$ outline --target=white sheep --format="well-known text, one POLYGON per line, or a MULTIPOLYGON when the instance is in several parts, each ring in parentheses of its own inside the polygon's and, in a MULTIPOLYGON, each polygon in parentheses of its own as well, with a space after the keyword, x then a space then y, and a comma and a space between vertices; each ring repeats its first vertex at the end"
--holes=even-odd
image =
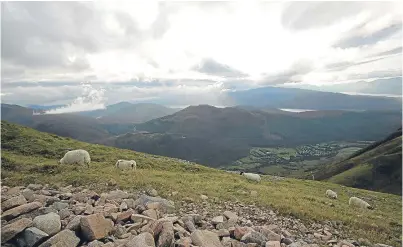
POLYGON ((337 193, 329 189, 326 191, 326 196, 333 199, 337 199, 337 193))
POLYGON ((365 201, 359 198, 355 197, 351 197, 349 200, 349 205, 361 208, 372 209, 370 210, 374 209, 373 206, 372 206, 365 201))
POLYGON ((118 169, 124 170, 125 169, 132 169, 136 170, 136 162, 133 160, 119 160, 115 163, 115 167, 118 169))
POLYGON ((261 180, 261 178, 259 174, 252 173, 248 173, 240 172, 240 175, 242 175, 248 179, 253 181, 260 182, 261 180))
POLYGON ((85 150, 81 149, 76 149, 78 150, 73 150, 66 152, 63 158, 58 161, 58 164, 73 164, 86 165, 88 168, 91 161, 89 153, 85 150))

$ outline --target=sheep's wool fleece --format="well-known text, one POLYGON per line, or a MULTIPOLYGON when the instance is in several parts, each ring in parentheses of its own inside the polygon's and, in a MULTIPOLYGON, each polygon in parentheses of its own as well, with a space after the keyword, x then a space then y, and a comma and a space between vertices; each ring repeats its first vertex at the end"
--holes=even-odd
POLYGON ((261 178, 260 175, 252 173, 243 173, 242 175, 246 177, 247 179, 255 181, 260 182, 261 178))
POLYGON ((367 208, 371 206, 368 203, 361 199, 356 197, 351 197, 349 200, 349 205, 356 206, 354 207, 367 208))
POLYGON ((89 165, 90 161, 91 161, 89 153, 85 150, 81 149, 77 149, 77 150, 68 151, 60 161, 61 164, 78 164, 82 165, 86 164, 89 165))
POLYGON ((118 160, 115 165, 117 168, 122 169, 126 169, 135 168, 136 166, 136 162, 133 160, 118 160), (133 163, 133 168, 132 166, 133 163))
POLYGON ((337 193, 329 189, 329 190, 326 191, 326 194, 328 197, 336 199, 337 197, 337 193))

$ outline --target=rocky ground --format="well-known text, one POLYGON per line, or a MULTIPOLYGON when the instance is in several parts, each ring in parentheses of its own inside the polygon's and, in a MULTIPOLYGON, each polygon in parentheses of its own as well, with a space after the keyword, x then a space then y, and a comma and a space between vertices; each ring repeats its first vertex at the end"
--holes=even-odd
MULTIPOLYGON (((249 246, 278 247, 305 247, 328 246, 348 247, 361 246, 388 247, 380 243, 372 244, 366 239, 350 239, 344 230, 342 222, 313 222, 304 224, 298 219, 280 216, 271 210, 235 202, 218 203, 204 195, 200 195, 203 203, 196 203, 190 197, 176 203, 158 196, 158 192, 153 189, 146 192, 128 192, 117 190, 99 194, 91 190, 69 186, 60 188, 54 188, 37 184, 31 184, 26 187, 1 187, 1 246, 38 246, 42 247, 53 246, 67 247, 80 246, 96 247, 100 246, 145 247, 195 246, 214 247, 236 247, 249 246)), ((178 192, 172 192, 174 197, 178 192)))

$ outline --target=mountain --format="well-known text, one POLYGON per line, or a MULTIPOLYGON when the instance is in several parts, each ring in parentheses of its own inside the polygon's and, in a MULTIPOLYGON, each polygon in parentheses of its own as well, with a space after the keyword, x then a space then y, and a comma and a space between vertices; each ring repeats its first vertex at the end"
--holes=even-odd
POLYGON ((33 115, 33 109, 23 107, 16 105, 1 104, 1 116, 2 120, 6 120, 15 123, 21 124, 38 130, 56 134, 62 136, 74 138, 83 141, 96 142, 107 138, 111 136, 107 129, 98 122, 95 118, 73 114, 61 114, 39 115, 33 115))
POLYGON ((260 88, 229 92, 228 95, 232 100, 234 105, 246 105, 270 108, 287 108, 325 110, 396 110, 401 111, 402 107, 402 99, 400 98, 377 97, 356 95, 350 95, 338 93, 316 91, 303 89, 274 87, 264 87, 260 88))
POLYGON ((106 124, 127 123, 140 123, 144 122, 171 114, 178 110, 170 108, 161 105, 149 103, 140 103, 134 104, 127 102, 120 102, 120 103, 109 105, 105 109, 101 109, 92 111, 80 112, 80 115, 90 116, 96 118, 101 122, 106 124))
MULTIPOLYGON (((379 79, 371 81, 361 81, 350 83, 346 87, 346 84, 333 84, 316 86, 314 85, 309 85, 303 84, 298 86, 298 88, 313 90, 329 92, 348 92, 366 94, 380 94, 380 95, 384 94, 402 96, 402 77, 395 77, 393 78, 383 79, 379 79)), ((291 85, 288 87, 296 87, 297 85, 291 85)))
MULTIPOLYGON (((99 193, 114 190, 114 197, 120 199, 122 193, 116 194, 116 189, 129 191, 129 197, 137 196, 140 191, 157 190, 159 196, 173 201, 176 210, 181 212, 184 206, 201 215, 198 205, 202 206, 202 211, 208 210, 207 222, 224 208, 236 212, 246 209, 248 213, 242 214, 243 217, 249 217, 251 207, 260 213, 250 220, 261 219, 261 214, 268 215, 270 224, 277 223, 283 227, 282 222, 290 216, 289 226, 293 227, 302 223, 316 232, 316 228, 312 228, 312 223, 319 225, 321 230, 325 227, 333 230, 333 226, 321 222, 337 222, 337 231, 343 230, 350 239, 366 238, 375 243, 383 243, 394 246, 400 241, 402 213, 402 197, 395 195, 352 188, 326 182, 267 176, 263 175, 260 183, 250 182, 242 176, 171 158, 146 154, 128 150, 81 142, 71 139, 38 131, 1 120, 1 162, 2 166, 1 175, 2 186, 10 186, 9 191, 3 190, 2 199, 17 190, 14 186, 27 186, 31 184, 47 184, 43 191, 38 190, 34 193, 65 191, 66 186, 77 188, 73 193, 82 192, 79 198, 83 198, 84 189, 90 194, 93 190, 99 193), (57 161, 70 149, 86 149, 92 158, 89 168, 72 165, 58 165, 57 161), (375 206, 374 210, 357 213, 357 209, 348 206, 349 196, 359 196, 375 206), (114 167, 117 159, 134 159, 137 164, 137 171, 118 171, 114 167), (324 196, 327 188, 338 192, 338 200, 332 200, 324 196), (203 202, 199 195, 205 195, 209 198, 203 202), (189 200, 195 201, 190 203, 182 203, 189 200)), ((303 229, 304 238, 308 238, 307 231, 303 229)), ((58 200, 47 200, 47 205, 58 200)))
POLYGON ((401 195, 402 191, 402 130, 400 127, 399 129, 382 140, 374 143, 363 149, 357 152, 348 158, 342 161, 328 165, 318 172, 316 176, 318 179, 358 188, 361 188, 389 193, 392 193, 401 195))
POLYGON ((378 139, 387 134, 387 129, 400 127, 401 112, 379 111, 352 112, 344 111, 324 111, 280 114, 259 110, 249 110, 231 107, 219 108, 207 105, 198 106, 191 106, 173 114, 136 125, 136 129, 147 133, 138 133, 134 135, 123 135, 116 138, 110 145, 125 147, 131 146, 142 151, 182 158, 189 160, 196 160, 201 163, 213 166, 225 165, 247 155, 251 147, 280 146, 293 146, 301 144, 312 144, 329 141, 340 141, 373 140, 378 139), (177 151, 169 151, 175 148, 172 146, 186 147, 177 151))

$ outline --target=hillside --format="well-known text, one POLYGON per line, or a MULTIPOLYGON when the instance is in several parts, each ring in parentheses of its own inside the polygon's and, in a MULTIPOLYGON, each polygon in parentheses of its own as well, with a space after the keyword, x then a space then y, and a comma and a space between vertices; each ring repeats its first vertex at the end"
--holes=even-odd
POLYGON ((106 124, 127 123, 140 123, 145 122, 150 120, 168 115, 174 113, 176 109, 169 108, 161 105, 148 103, 142 103, 134 104, 127 102, 120 102, 120 103, 109 105, 104 109, 78 113, 81 115, 91 116, 98 119, 102 123, 106 124))
POLYGON ((232 101, 234 105, 248 105, 271 108, 289 108, 304 109, 327 110, 338 110, 342 109, 347 110, 394 110, 401 111, 402 107, 402 99, 398 98, 378 97, 368 96, 348 95, 339 93, 325 92, 310 90, 293 88, 271 87, 264 87, 252 89, 229 92, 228 96, 232 101))
POLYGON ((306 144, 314 144, 323 142, 338 141, 377 140, 387 134, 387 130, 400 126, 401 112, 374 111, 362 112, 334 111, 323 111, 296 113, 284 112, 279 113, 267 110, 250 107, 226 108, 218 108, 206 105, 191 106, 173 114, 136 125, 137 130, 148 132, 152 134, 127 135, 116 138, 114 146, 125 147, 118 143, 132 143, 133 147, 148 152, 183 158, 189 160, 196 160, 201 163, 213 166, 224 166, 242 157, 247 156, 251 147, 282 146, 292 146, 306 144), (181 153, 173 151, 169 151, 165 148, 165 144, 172 146, 182 146, 184 142, 189 151, 181 153), (210 146, 222 153, 220 160, 212 159, 214 152, 210 150, 210 146), (193 145, 196 141, 208 144, 208 146, 193 145), (235 152, 225 152, 230 147, 237 147, 235 152), (157 134, 162 138, 154 138, 157 134), (138 144, 140 139, 142 144, 138 144), (183 138, 174 138, 178 136, 183 138))
POLYGON ((351 235, 358 237, 365 237, 377 242, 382 241, 386 243, 395 244, 395 240, 400 238, 401 230, 401 197, 393 195, 351 188, 325 182, 293 179, 274 179, 270 176, 264 176, 260 184, 248 182, 239 175, 213 169, 194 164, 187 164, 175 159, 144 154, 132 151, 81 142, 71 139, 41 132, 28 128, 2 121, 1 126, 2 169, 1 178, 4 185, 14 186, 35 183, 63 186, 71 185, 76 186, 83 186, 101 191, 110 189, 106 182, 112 179, 118 184, 119 188, 139 190, 149 188, 161 188, 160 195, 168 198, 172 191, 179 191, 178 195, 171 197, 179 208, 184 198, 193 198, 196 202, 200 200, 199 194, 204 194, 211 198, 216 198, 215 203, 237 200, 244 203, 254 204, 261 207, 269 207, 280 214, 291 215, 306 221, 340 220, 351 235), (91 155, 92 161, 90 169, 56 165, 58 161, 68 149, 76 149, 85 148, 91 155), (348 198, 353 195, 365 198, 376 207, 374 211, 357 211, 348 207, 348 198), (138 169, 136 174, 117 172, 114 168, 116 159, 136 159, 138 169), (324 197, 324 193, 327 187, 339 193, 339 199, 335 201, 324 197), (259 196, 255 197, 248 192, 256 191, 259 196))
POLYGON ((381 141, 376 142, 357 152, 343 161, 334 163, 328 165, 318 172, 317 177, 318 179, 353 187, 402 195, 402 129, 400 128, 381 141))

